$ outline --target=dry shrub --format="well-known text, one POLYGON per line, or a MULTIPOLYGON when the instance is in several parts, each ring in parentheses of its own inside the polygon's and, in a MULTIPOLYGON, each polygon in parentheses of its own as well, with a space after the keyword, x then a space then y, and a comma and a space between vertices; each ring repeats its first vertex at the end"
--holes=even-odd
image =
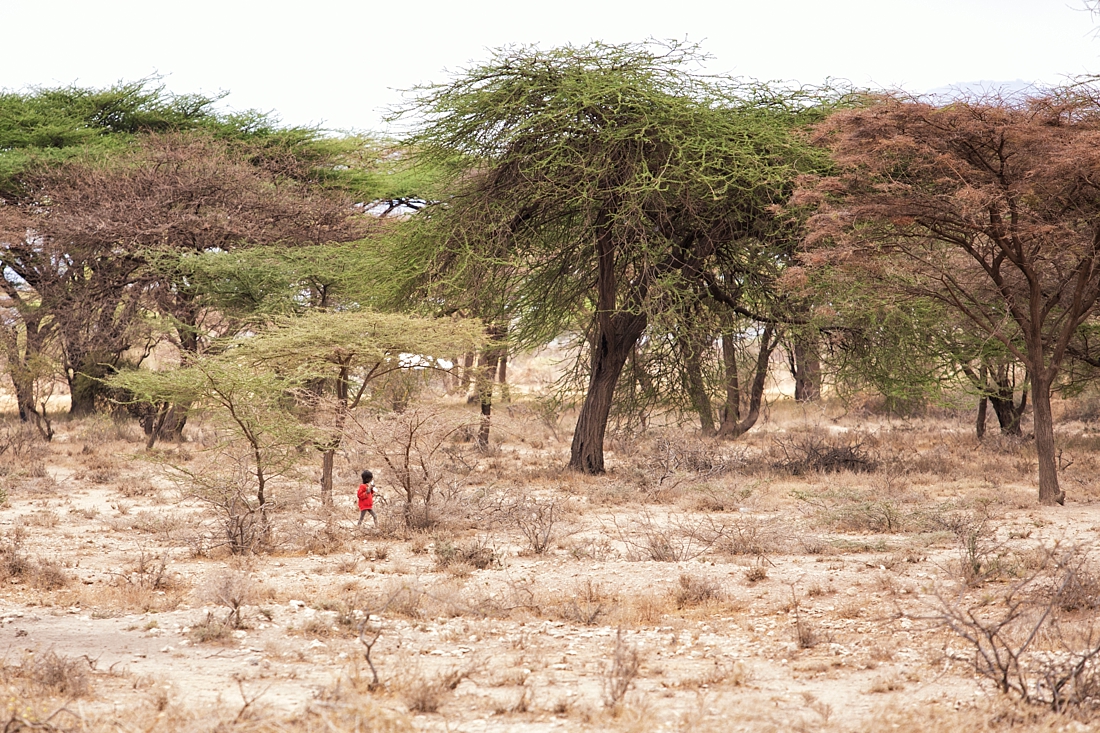
POLYGON ((285 522, 280 524, 280 532, 290 544, 298 548, 304 553, 321 556, 326 556, 345 550, 349 541, 349 533, 338 525, 333 516, 328 516, 321 522, 305 522, 300 519, 285 522))
POLYGON ((553 500, 539 502, 536 498, 525 498, 518 502, 513 509, 514 515, 514 523, 527 541, 529 550, 534 554, 544 554, 550 547, 556 535, 554 527, 560 524, 562 511, 553 500))
POLYGON ((751 678, 750 673, 742 663, 737 661, 725 661, 715 658, 712 666, 700 673, 681 679, 675 686, 684 689, 703 689, 725 685, 735 687, 744 686, 751 678))
POLYGON ((857 473, 874 472, 878 467, 878 462, 868 449, 869 441, 865 436, 832 436, 819 429, 799 435, 775 439, 776 456, 772 463, 773 467, 794 476, 802 476, 815 473, 829 473, 848 472, 857 473))
POLYGON ((655 626, 661 623, 670 610, 671 597, 668 593, 648 592, 629 596, 622 598, 618 609, 614 616, 616 623, 628 626, 655 626))
POLYGON ((227 615, 223 622, 226 627, 232 629, 244 628, 243 607, 253 600, 254 582, 246 571, 231 568, 215 572, 205 578, 198 592, 199 598, 204 602, 217 604, 227 609, 227 615))
POLYGON ((722 475, 740 467, 743 463, 742 456, 731 457, 719 451, 715 445, 700 441, 692 436, 667 434, 654 439, 647 454, 643 454, 646 463, 645 469, 659 485, 674 474, 681 473, 689 473, 705 477, 713 477, 722 475))
POLYGON ((619 540, 627 546, 627 559, 634 561, 647 560, 662 562, 678 562, 697 558, 716 544, 724 535, 725 527, 710 517, 699 518, 686 515, 665 515, 663 523, 644 510, 642 516, 633 522, 629 528, 623 528, 613 519, 615 529, 619 540))
POLYGON ((19 524, 0 536, 0 582, 24 582, 39 590, 55 590, 68 586, 72 579, 71 575, 62 568, 60 564, 53 560, 28 557, 23 550, 23 544, 26 538, 26 530, 19 524))
POLYGON ((488 536, 481 536, 471 541, 464 543, 454 543, 448 539, 436 537, 434 544, 435 561, 437 568, 444 569, 451 568, 462 564, 477 569, 484 569, 500 566, 500 560, 496 550, 491 546, 488 536))
POLYGON ((559 603, 551 607, 556 609, 560 618, 577 624, 590 626, 598 624, 601 618, 607 615, 618 604, 618 598, 607 590, 605 586, 599 583, 594 583, 591 579, 587 579, 582 583, 578 584, 570 595, 559 603))
POLYGON ((621 627, 617 629, 616 638, 609 662, 604 666, 603 683, 603 696, 605 706, 613 711, 620 711, 626 695, 633 686, 636 679, 640 672, 642 659, 637 647, 627 642, 621 627))
POLYGON ((95 667, 86 657, 74 658, 56 654, 53 650, 38 654, 29 653, 25 655, 20 665, 3 667, 4 676, 10 680, 24 680, 42 688, 50 694, 72 698, 85 697, 91 690, 91 672, 95 667))
POLYGON ((1000 692, 1028 704, 1046 707, 1055 712, 1089 716, 1100 708, 1100 629, 1095 614, 1081 609, 1079 604, 1093 602, 1095 570, 1084 548, 1055 546, 1049 549, 1047 562, 1022 580, 1012 585, 998 598, 969 603, 962 597, 951 599, 938 595, 939 609, 934 618, 962 641, 965 652, 950 651, 948 656, 972 665, 975 671, 992 682, 1000 692))
POLYGON ((471 674, 472 669, 468 668, 463 669, 453 668, 434 675, 427 675, 419 672, 395 679, 392 688, 401 696, 411 712, 422 713, 436 713, 453 693, 457 686, 471 674))
POLYGON ((783 532, 773 520, 766 520, 750 515, 737 514, 723 523, 722 535, 715 544, 715 551, 734 556, 750 556, 762 558, 783 550, 783 532))
POLYGON ((685 573, 681 573, 678 580, 678 586, 670 591, 677 608, 681 610, 720 601, 725 598, 725 593, 720 583, 713 579, 685 573))
POLYGON ((765 580, 768 576, 767 568, 758 564, 745 569, 744 576, 747 582, 751 584, 765 580))
POLYGON ((807 490, 794 490, 791 495, 799 501, 803 510, 815 515, 818 520, 827 526, 844 531, 882 533, 897 533, 922 530, 924 526, 923 516, 917 506, 920 497, 909 490, 907 482, 896 476, 889 476, 865 489, 839 486, 821 491, 807 490))

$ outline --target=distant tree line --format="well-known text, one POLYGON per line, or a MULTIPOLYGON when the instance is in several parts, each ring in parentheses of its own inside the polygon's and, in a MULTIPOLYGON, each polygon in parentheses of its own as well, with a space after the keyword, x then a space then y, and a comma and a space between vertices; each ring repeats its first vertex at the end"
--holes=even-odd
POLYGON ((1021 418, 1031 407, 1043 504, 1060 502, 1051 396, 1085 388, 1100 366, 1095 316, 1100 289, 1100 95, 1087 81, 1022 97, 961 99, 943 103, 851 89, 780 87, 702 76, 699 49, 685 44, 595 45, 505 49, 443 84, 424 86, 395 118, 408 132, 399 140, 328 136, 320 130, 286 127, 264 114, 220 114, 216 98, 171 95, 152 80, 94 89, 38 89, 0 94, 0 340, 20 417, 53 435, 44 404, 54 383, 66 384, 74 416, 125 405, 141 419, 151 440, 181 433, 189 409, 219 404, 230 413, 263 392, 265 416, 280 414, 303 429, 262 432, 237 419, 237 430, 256 447, 254 473, 261 478, 277 433, 320 450, 325 499, 345 415, 386 376, 407 370, 409 352, 458 368, 481 408, 480 444, 488 446, 496 376, 512 351, 570 339, 579 361, 558 396, 579 406, 569 466, 585 473, 604 472, 604 441, 610 429, 642 429, 657 412, 698 422, 701 439, 737 439, 760 420, 767 381, 784 360, 799 401, 816 401, 827 387, 839 394, 875 390, 898 409, 960 393, 973 397, 981 437, 990 405, 1004 434, 1021 435, 1021 418), (171 343, 180 363, 155 374, 138 368, 161 343, 171 343))

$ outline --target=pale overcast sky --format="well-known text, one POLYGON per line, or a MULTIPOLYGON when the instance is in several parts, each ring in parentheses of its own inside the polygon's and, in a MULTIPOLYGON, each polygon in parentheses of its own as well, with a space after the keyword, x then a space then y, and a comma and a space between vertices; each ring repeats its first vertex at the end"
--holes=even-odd
POLYGON ((458 2, 368 3, 333 0, 294 3, 197 0, 175 3, 128 0, 0 0, 4 52, 0 66, 0 89, 76 84, 97 87, 159 74, 172 92, 229 92, 226 108, 272 110, 287 124, 318 124, 337 129, 378 130, 384 109, 400 102, 398 91, 420 82, 446 80, 447 71, 487 58, 487 49, 513 43, 553 45, 674 38, 699 42, 714 58, 707 70, 752 78, 817 83, 830 76, 877 87, 901 87, 913 92, 981 80, 1055 83, 1070 75, 1100 72, 1100 40, 1093 35, 1097 23, 1076 0, 687 0, 676 2, 645 0, 561 0, 546 3, 467 0, 458 2))

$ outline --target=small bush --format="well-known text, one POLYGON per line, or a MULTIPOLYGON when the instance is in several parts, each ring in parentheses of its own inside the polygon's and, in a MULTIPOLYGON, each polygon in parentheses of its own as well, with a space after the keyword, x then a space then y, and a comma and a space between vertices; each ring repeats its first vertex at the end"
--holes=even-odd
POLYGON ((91 689, 91 681, 90 677, 91 663, 85 658, 72 658, 57 654, 51 650, 41 654, 27 655, 20 667, 8 667, 2 671, 10 678, 22 678, 48 689, 53 694, 70 698, 78 698, 87 695, 91 689))
POLYGON ((775 468, 794 476, 801 476, 813 473, 830 473, 845 472, 862 473, 876 470, 878 463, 869 453, 862 438, 851 440, 828 436, 818 432, 813 432, 805 435, 776 440, 775 443, 781 456, 772 464, 775 468))
POLYGON ((461 682, 469 676, 470 670, 452 669, 434 677, 428 677, 417 675, 404 681, 400 685, 403 698, 410 711, 420 713, 436 713, 461 682))
POLYGON ((482 538, 463 544, 456 544, 447 539, 437 538, 435 542, 434 554, 437 567, 442 569, 459 564, 465 564, 477 569, 486 569, 499 564, 499 559, 495 550, 489 546, 487 538, 482 538))
POLYGON ((725 595, 719 583, 713 579, 682 573, 678 580, 678 587, 672 590, 672 594, 678 609, 694 607, 721 600, 725 595))

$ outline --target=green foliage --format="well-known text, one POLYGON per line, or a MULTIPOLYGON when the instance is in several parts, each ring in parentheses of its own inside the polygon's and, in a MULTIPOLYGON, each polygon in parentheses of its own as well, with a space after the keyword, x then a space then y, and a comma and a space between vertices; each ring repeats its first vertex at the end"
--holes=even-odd
POLYGON ((434 357, 446 357, 477 349, 484 341, 482 325, 474 320, 432 319, 366 310, 356 311, 327 311, 315 310, 298 317, 280 320, 259 334, 236 339, 226 351, 226 357, 244 361, 254 371, 277 370, 282 378, 300 384, 333 377, 334 367, 345 366, 356 369, 365 369, 371 378, 395 369, 434 366, 434 357))
POLYGON ((774 214, 800 172, 821 167, 825 157, 791 133, 801 122, 820 116, 822 107, 809 93, 775 91, 763 86, 726 84, 691 73, 701 56, 693 46, 645 44, 593 45, 552 49, 506 48, 447 84, 420 88, 418 99, 404 114, 422 120, 408 142, 408 155, 441 177, 432 198, 443 203, 414 218, 404 236, 392 241, 383 282, 395 283, 395 301, 405 301, 412 292, 427 293, 452 307, 516 315, 517 337, 522 343, 541 344, 585 320, 593 308, 598 259, 594 238, 601 229, 617 249, 616 271, 620 281, 654 281, 646 296, 624 291, 610 307, 656 312, 687 295, 683 263, 676 263, 677 249, 694 248, 708 261, 730 250, 757 249, 786 225, 774 214))

